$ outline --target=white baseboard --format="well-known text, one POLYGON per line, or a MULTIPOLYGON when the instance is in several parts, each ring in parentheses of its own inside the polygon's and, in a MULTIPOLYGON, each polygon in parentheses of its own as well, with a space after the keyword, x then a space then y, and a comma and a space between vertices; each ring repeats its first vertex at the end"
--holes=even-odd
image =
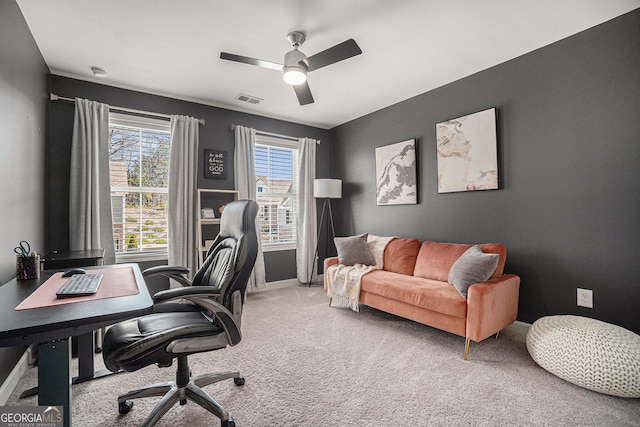
MULTIPOLYGON (((296 278, 292 279, 287 279, 278 281, 268 282, 266 285, 266 287, 252 291, 254 293, 267 291, 277 289, 296 286, 306 285, 306 283, 302 283, 296 278)), ((324 276, 319 274, 317 279, 314 283, 315 286, 321 285, 322 286, 324 282, 324 276)))
POLYGON ((14 390, 23 375, 29 367, 29 362, 31 355, 30 346, 23 354, 12 370, 9 375, 0 387, 0 406, 5 405, 11 394, 14 390))
POLYGON ((508 326, 506 329, 515 334, 524 341, 526 340, 526 336, 528 331, 531 326, 531 324, 519 321, 515 321, 515 322, 508 326))

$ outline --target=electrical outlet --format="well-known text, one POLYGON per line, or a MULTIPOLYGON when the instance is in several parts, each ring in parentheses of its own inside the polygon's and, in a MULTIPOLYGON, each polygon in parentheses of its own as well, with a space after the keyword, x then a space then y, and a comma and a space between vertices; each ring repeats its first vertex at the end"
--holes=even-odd
POLYGON ((588 289, 585 289, 577 288, 577 305, 580 306, 589 308, 593 308, 593 291, 588 289))

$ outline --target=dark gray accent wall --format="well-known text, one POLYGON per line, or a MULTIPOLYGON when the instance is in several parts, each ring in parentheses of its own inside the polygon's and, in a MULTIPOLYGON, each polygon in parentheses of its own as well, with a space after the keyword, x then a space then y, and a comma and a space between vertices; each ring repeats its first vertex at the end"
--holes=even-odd
MULTIPOLYGON (((49 71, 16 3, 12 1, 1 1, 0 7, 0 201, 0 286, 16 276, 16 260, 13 249, 21 239, 30 242, 33 250, 42 251, 45 246, 45 220, 46 144, 47 106, 46 97, 49 71)), ((0 348, 0 384, 5 380, 24 350, 23 348, 0 348)))
MULTIPOLYGON (((114 106, 166 114, 188 115, 206 120, 206 124, 200 127, 200 144, 197 177, 198 175, 198 188, 234 189, 233 155, 234 151, 234 135, 230 128, 232 123, 251 127, 263 131, 298 137, 304 136, 322 140, 317 149, 317 176, 326 177, 328 173, 331 143, 331 135, 329 131, 317 128, 240 112, 159 96, 53 75, 51 79, 51 91, 57 95, 72 98, 79 97, 101 102, 114 106), (204 178, 204 161, 203 154, 205 149, 215 149, 227 151, 229 167, 226 180, 204 178)), ((51 191, 49 225, 51 249, 68 249, 68 197, 70 152, 74 113, 74 104, 70 102, 56 101, 51 104, 52 120, 50 167, 52 171, 50 182, 51 191)), ((273 281, 296 278, 295 250, 280 252, 265 252, 265 264, 267 281, 273 281)))
POLYGON ((612 322, 640 334, 640 281, 640 224, 640 9, 611 21, 515 59, 334 128, 335 174, 345 180, 345 198, 337 202, 340 234, 365 232, 450 242, 502 242, 508 250, 506 271, 522 276, 518 320, 531 323, 542 316, 556 314, 577 314, 612 322), (435 123, 492 107, 498 107, 501 190, 438 194, 435 123), (374 148, 411 138, 418 139, 419 205, 376 206, 374 148), (577 287, 593 289, 594 309, 576 307, 577 287))

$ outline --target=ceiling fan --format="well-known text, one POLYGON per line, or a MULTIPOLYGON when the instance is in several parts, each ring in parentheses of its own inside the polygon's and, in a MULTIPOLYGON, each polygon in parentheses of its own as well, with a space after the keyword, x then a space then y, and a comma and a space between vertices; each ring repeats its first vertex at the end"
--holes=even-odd
POLYGON ((353 38, 308 57, 298 49, 306 39, 306 35, 298 30, 288 34, 287 38, 294 48, 285 54, 283 64, 223 52, 219 53, 221 59, 244 63, 274 70, 281 71, 285 82, 293 86, 300 105, 306 105, 314 102, 307 80, 307 73, 352 57, 360 54, 363 52, 353 38))

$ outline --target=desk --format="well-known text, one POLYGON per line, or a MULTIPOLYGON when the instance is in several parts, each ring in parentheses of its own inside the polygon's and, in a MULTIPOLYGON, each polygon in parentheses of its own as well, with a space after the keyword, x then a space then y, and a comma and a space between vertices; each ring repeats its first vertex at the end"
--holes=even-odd
POLYGON ((57 406, 64 406, 64 427, 71 427, 71 412, 70 337, 90 334, 95 330, 126 319, 151 313, 153 304, 140 270, 136 263, 94 267, 89 267, 85 269, 105 269, 132 268, 139 293, 134 295, 93 300, 43 308, 16 311, 15 307, 32 293, 55 272, 43 271, 39 279, 20 281, 14 280, 0 287, 0 347, 22 346, 40 342, 38 378, 39 390, 38 405, 57 406))
MULTIPOLYGON (((97 266, 104 264, 104 249, 89 249, 87 250, 56 250, 48 252, 41 259, 42 270, 59 270, 77 267, 97 266)), ((75 338, 73 338, 72 343, 73 355, 79 358, 80 365, 78 378, 74 379, 74 383, 78 383, 94 377, 93 366, 93 352, 101 352, 103 331, 98 329, 95 334, 95 342, 91 335, 75 338), (87 361, 91 366, 82 362, 87 361)), ((25 392, 20 396, 23 397, 37 393, 37 388, 25 392)))

